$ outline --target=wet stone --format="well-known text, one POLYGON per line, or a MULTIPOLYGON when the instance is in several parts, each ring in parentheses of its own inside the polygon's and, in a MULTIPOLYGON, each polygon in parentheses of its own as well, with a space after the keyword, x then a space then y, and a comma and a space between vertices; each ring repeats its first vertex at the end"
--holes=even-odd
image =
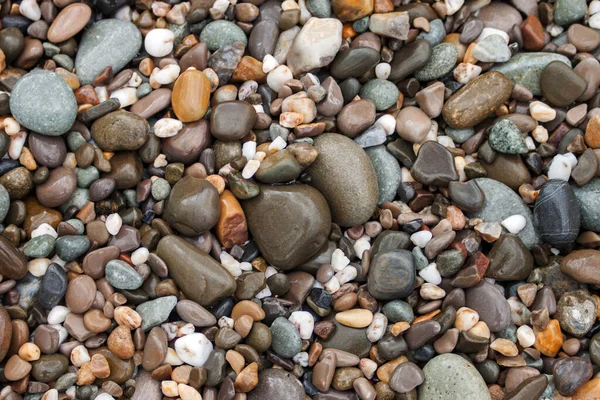
POLYGON ((556 247, 562 247, 573 243, 579 233, 580 225, 580 214, 579 205, 575 196, 567 181, 557 179, 553 179, 545 183, 540 192, 535 204, 533 221, 538 232, 542 240, 556 247))

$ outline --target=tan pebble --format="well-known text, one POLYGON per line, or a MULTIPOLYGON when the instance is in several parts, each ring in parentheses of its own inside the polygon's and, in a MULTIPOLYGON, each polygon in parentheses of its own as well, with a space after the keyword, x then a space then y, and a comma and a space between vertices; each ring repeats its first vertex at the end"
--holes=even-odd
POLYGON ((71 351, 70 356, 71 363, 76 367, 80 367, 86 363, 91 361, 89 353, 87 348, 83 345, 78 345, 71 351))
POLYGON ((13 356, 9 358, 5 365, 4 374, 5 378, 11 381, 17 381, 24 378, 28 375, 32 368, 31 364, 23 359, 17 355, 13 355, 13 356))
POLYGON ((429 32, 430 30, 430 26, 429 22, 426 18, 422 17, 418 17, 413 20, 413 24, 414 28, 423 30, 425 32, 429 32))
POLYGON ((496 351, 505 356, 510 357, 515 357, 518 353, 518 349, 516 345, 510 341, 502 338, 498 338, 491 343, 490 348, 496 351))
POLYGON ((94 382, 96 378, 93 374, 91 368, 91 362, 87 362, 89 363, 86 363, 80 367, 77 373, 77 379, 76 384, 79 386, 89 385, 93 383, 94 382))
POLYGON ((248 315, 252 317, 254 321, 262 321, 265 317, 265 313, 263 309, 256 303, 252 301, 248 300, 244 300, 238 303, 232 308, 231 318, 235 320, 243 315, 248 315))
POLYGON ((410 324, 408 322, 402 321, 397 323, 396 323, 392 326, 391 331, 391 332, 393 336, 397 336, 404 332, 410 328, 410 324))
POLYGON ((210 175, 205 178, 205 179, 211 183, 217 190, 219 194, 219 195, 223 193, 225 189, 225 182, 223 178, 219 175, 210 175))
MULTIPOLYGON (((184 365, 174 368, 171 374, 171 379, 179 384, 183 384, 187 385, 189 383, 190 375, 191 371, 193 367, 188 365, 184 365)), ((181 391, 180 394, 181 396, 181 391)))
POLYGON ((184 384, 178 384, 177 388, 179 396, 182 400, 202 400, 202 397, 198 391, 194 388, 188 385, 184 384))
POLYGON ((31 171, 35 171, 37 168, 37 164, 31 152, 27 147, 23 147, 19 158, 19 162, 27 169, 31 171))
POLYGON ((251 363, 239 373, 235 380, 235 389, 239 392, 246 393, 254 389, 258 383, 258 365, 255 361, 251 363))
POLYGON ((178 395, 178 386, 176 382, 171 380, 165 380, 161 382, 161 389, 164 396, 171 397, 177 397, 178 395))
POLYGON ((39 359, 41 354, 39 347, 33 343, 27 342, 22 345, 19 349, 18 353, 19 357, 26 361, 35 361, 39 359))
POLYGON ((135 348, 132 338, 130 329, 122 325, 115 328, 108 337, 107 344, 111 352, 121 359, 129 359, 134 356, 135 348))
POLYGON ((346 326, 354 328, 364 328, 370 325, 373 319, 373 314, 371 311, 364 309, 351 309, 353 310, 344 311, 336 314, 335 319, 340 323, 346 326))
POLYGON ((107 359, 101 354, 93 354, 90 365, 91 371, 94 376, 101 379, 109 378, 111 372, 110 370, 110 366, 107 359))
POLYGON ((254 320, 253 319, 250 315, 243 315, 241 316, 235 320, 234 324, 234 328, 237 333, 238 333, 244 338, 248 335, 253 325, 254 320))
POLYGON ((481 321, 478 321, 472 328, 468 330, 468 332, 476 336, 488 339, 490 338, 490 332, 489 328, 485 322, 481 321))
POLYGON ((238 352, 234 350, 228 350, 225 357, 226 359, 229 363, 234 371, 238 374, 242 371, 245 365, 245 360, 243 356, 238 352))
POLYGON ((456 328, 462 331, 468 330, 475 326, 475 325, 479 320, 479 315, 476 311, 466 307, 461 307, 457 312, 457 313, 454 325, 456 328))
POLYGON ((134 310, 129 307, 125 306, 119 306, 114 309, 114 318, 117 324, 125 326, 130 329, 136 329, 141 326, 142 319, 140 315, 134 310))
POLYGON ((409 361, 405 356, 401 356, 380 366, 377 370, 377 376, 379 380, 383 382, 388 383, 392 373, 398 365, 399 365, 409 361))

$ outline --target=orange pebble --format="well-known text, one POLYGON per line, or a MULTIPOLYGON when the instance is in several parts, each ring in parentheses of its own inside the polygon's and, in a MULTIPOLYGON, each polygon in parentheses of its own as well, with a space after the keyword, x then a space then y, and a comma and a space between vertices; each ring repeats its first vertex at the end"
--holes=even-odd
POLYGON ((353 38, 357 35, 356 31, 353 29, 352 24, 345 24, 342 31, 342 35, 344 39, 353 38))
POLYGON ((544 330, 534 330, 536 339, 534 347, 543 354, 549 357, 554 357, 560 350, 563 343, 563 338, 558 319, 552 319, 544 330))

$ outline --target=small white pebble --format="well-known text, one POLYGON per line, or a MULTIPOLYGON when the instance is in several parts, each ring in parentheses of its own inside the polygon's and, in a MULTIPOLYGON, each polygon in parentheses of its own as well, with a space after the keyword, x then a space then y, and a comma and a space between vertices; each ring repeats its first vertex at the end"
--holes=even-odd
POLYGON ((229 328, 233 329, 234 327, 234 320, 231 318, 226 316, 222 316, 218 321, 218 324, 219 328, 229 328))
POLYGON ((5 133, 10 136, 16 135, 20 131, 21 127, 19 123, 13 118, 9 117, 7 117, 3 120, 4 124, 5 133))
POLYGON ((242 154, 247 160, 251 160, 255 157, 256 151, 257 143, 253 141, 246 141, 242 146, 242 154))
POLYGON ((146 263, 148 259, 149 255, 149 251, 148 249, 144 247, 140 247, 131 253, 131 260, 135 266, 140 265, 146 263))
POLYGON ((122 226, 122 220, 121 216, 117 213, 113 213, 108 216, 105 223, 107 231, 112 235, 117 235, 119 232, 122 226))
POLYGON ((457 310, 454 326, 461 331, 467 331, 476 325, 479 320, 479 314, 474 310, 466 307, 462 307, 457 310))
POLYGON ((293 79, 293 75, 291 71, 288 67, 284 65, 280 65, 268 73, 267 78, 267 83, 270 88, 276 92, 279 92, 286 82, 293 79))
POLYGON ((285 149, 287 145, 286 141, 280 136, 277 136, 269 145, 268 150, 269 148, 269 151, 275 150, 277 151, 285 149))
POLYGON ((549 137, 547 129, 541 125, 537 125, 532 132, 532 137, 539 143, 545 143, 547 142, 549 137))
POLYGON ((155 123, 154 128, 154 133, 157 137, 162 138, 168 138, 176 135, 183 127, 183 122, 179 120, 172 118, 162 118, 155 123))
POLYGON ((442 278, 437 268, 436 263, 431 263, 420 271, 419 272, 419 276, 425 280, 426 282, 438 285, 442 282, 442 278))
POLYGON ((134 72, 132 75, 132 76, 126 86, 135 88, 139 87, 142 83, 143 82, 141 77, 140 77, 138 73, 134 72))
POLYGON ((355 279, 357 275, 357 271, 355 267, 348 265, 343 269, 339 272, 335 274, 335 276, 338 280, 341 286, 342 285, 351 281, 355 279))
POLYGON ((336 277, 334 276, 327 282, 323 285, 325 289, 328 292, 332 294, 333 293, 340 289, 340 284, 336 277))
POLYGON ((592 15, 589 19, 588 23, 590 28, 596 29, 600 29, 600 13, 596 12, 596 13, 592 15))
POLYGON ((164 167, 169 164, 168 163, 166 159, 166 155, 160 153, 154 161, 153 164, 155 168, 160 168, 164 167))
POLYGON ((241 262, 240 261, 239 266, 242 271, 252 271, 253 268, 251 263, 249 262, 241 262))
POLYGON ((446 14, 449 15, 453 15, 458 11, 460 10, 463 5, 465 1, 466 0, 445 0, 446 10, 446 14))
POLYGON ((169 380, 165 380, 161 382, 161 390, 164 396, 171 397, 177 397, 178 395, 177 383, 175 381, 169 380))
POLYGON ((175 349, 178 355, 181 359, 184 362, 195 367, 200 367, 204 365, 213 349, 213 345, 203 333, 194 333, 175 340, 175 349))
POLYGON ((119 100, 120 104, 120 108, 124 108, 134 104, 138 101, 137 93, 135 88, 125 87, 115 91, 110 94, 110 98, 115 98, 119 100))
POLYGON ((228 0, 217 0, 213 3, 212 8, 213 8, 221 12, 221 13, 225 13, 226 12, 229 5, 230 4, 228 0))
POLYGON ((104 393, 101 393, 97 396, 96 396, 94 400, 115 400, 114 397, 107 393, 103 392, 104 393))
POLYGON ((266 158, 266 153, 262 151, 257 151, 254 157, 254 160, 261 162, 266 158))
POLYGON ((508 35, 505 31, 499 29, 487 27, 485 28, 484 28, 479 36, 476 40, 477 43, 481 42, 481 41, 489 36, 494 35, 498 35, 502 37, 505 40, 508 45, 510 40, 510 39, 508 35))
POLYGON ((16 134, 10 137, 10 142, 8 152, 9 156, 14 160, 18 160, 20 156, 26 140, 27 138, 27 132, 21 131, 16 134))
POLYGON ((526 218, 518 213, 514 215, 510 216, 502 221, 501 224, 505 229, 511 233, 516 234, 520 232, 525 228, 526 224, 526 218))
POLYGON ((259 299, 270 297, 272 297, 272 294, 267 284, 266 286, 259 292, 254 296, 259 299))
POLYGON ((553 108, 546 104, 540 101, 534 101, 530 103, 529 108, 531 116, 536 120, 540 122, 548 122, 553 120, 556 116, 556 112, 553 108))
POLYGON ((578 160, 576 156, 572 153, 568 152, 569 153, 564 153, 563 156, 566 157, 569 161, 572 169, 576 167, 578 163, 578 160))
POLYGON ((571 163, 570 159, 561 154, 557 154, 553 159, 549 168, 548 173, 548 179, 560 179, 568 181, 571 173, 571 163))
POLYGON ((376 67, 375 72, 378 79, 386 80, 389 76, 391 72, 391 68, 390 64, 386 63, 379 63, 376 67))
POLYGON ((431 232, 427 230, 424 230, 413 233, 410 237, 411 242, 416 246, 417 246, 424 249, 427 244, 432 239, 432 235, 433 236, 431 232))
POLYGON ((29 19, 29 20, 36 21, 40 20, 41 16, 41 11, 40 7, 35 0, 23 0, 19 6, 19 11, 21 15, 29 19))
POLYGON ((55 324, 60 324, 64 322, 68 314, 71 312, 69 308, 65 306, 58 305, 53 307, 48 314, 47 319, 48 324, 54 325, 55 324))
POLYGON ((102 102, 107 100, 108 98, 108 92, 105 86, 98 86, 100 87, 95 87, 94 90, 95 91, 99 101, 102 102))
POLYGON ((600 12, 600 0, 593 0, 589 5, 588 10, 588 14, 593 16, 594 15, 600 12))
POLYGON ((56 239, 58 235, 56 231, 52 226, 47 223, 43 223, 31 232, 31 238, 35 238, 36 237, 45 235, 49 235, 56 239))
POLYGON ((242 271, 240 267, 240 263, 234 257, 227 253, 228 252, 223 251, 220 255, 220 260, 223 267, 229 271, 232 276, 237 277, 241 275, 242 271))
POLYGON ((80 367, 91 360, 88 350, 84 345, 79 345, 72 350, 70 356, 71 363, 76 367, 80 367))
POLYGON ((344 254, 342 250, 338 248, 338 249, 334 250, 332 254, 331 263, 333 269, 337 272, 341 271, 344 268, 348 265, 349 265, 350 261, 344 254))
POLYGON ((384 335, 388 325, 388 321, 387 317, 383 314, 379 312, 374 314, 373 319, 371 323, 367 329, 367 337, 370 342, 374 343, 380 340, 384 335))
POLYGON ((180 67, 176 64, 167 64, 163 69, 155 68, 150 77, 150 83, 153 88, 157 88, 162 85, 166 85, 170 84, 176 80, 179 76, 180 72, 180 67))
POLYGON ((264 73, 267 74, 272 71, 276 68, 280 66, 278 62, 271 54, 267 54, 263 59, 263 64, 262 68, 264 73))
POLYGON ((371 249, 370 238, 365 235, 360 238, 354 243, 353 247, 358 258, 362 260, 362 258, 364 251, 369 250, 371 249))
POLYGON ((301 339, 310 339, 314 328, 314 319, 311 313, 307 311, 293 311, 288 319, 288 320, 294 324, 298 330, 300 334, 301 339))
MULTIPOLYGON (((175 349, 169 348, 167 350, 167 355, 163 363, 168 364, 172 366, 176 366, 181 365, 184 363, 175 349)), ((180 340, 186 337, 186 336, 183 337, 178 340, 180 340)))
POLYGON ((381 126, 384 130, 387 136, 388 136, 392 135, 395 131, 396 124, 396 120, 393 115, 389 114, 383 114, 375 123, 375 125, 377 125, 381 126))
POLYGON ((244 179, 248 179, 252 178, 260 166, 260 161, 256 160, 249 160, 242 170, 242 176, 244 179))
POLYGON ((156 57, 164 57, 172 51, 175 38, 174 32, 168 29, 151 29, 147 34, 145 38, 144 44, 145 48, 149 55, 156 57))
POLYGON ((291 359, 295 362, 294 363, 299 365, 302 367, 306 367, 308 366, 308 362, 309 356, 307 352, 301 352, 297 354, 291 359))
POLYGON ((200 394, 196 389, 191 386, 182 383, 178 383, 178 394, 181 400, 202 400, 202 396, 200 394))
POLYGON ((535 342, 535 334, 533 330, 530 326, 526 325, 521 325, 517 330, 516 335, 520 345, 524 348, 527 348, 533 346, 535 342))
POLYGON ((434 284, 430 283, 423 283, 420 288, 419 293, 422 298, 426 300, 437 300, 445 298, 446 293, 443 289, 434 284))
POLYGON ((51 260, 44 258, 37 258, 28 262, 28 265, 27 265, 29 273, 36 277, 40 277, 44 276, 46 272, 48 267, 51 263, 51 260))
POLYGON ((265 278, 268 279, 269 277, 274 275, 278 273, 278 272, 274 267, 270 266, 268 266, 265 271, 265 278))

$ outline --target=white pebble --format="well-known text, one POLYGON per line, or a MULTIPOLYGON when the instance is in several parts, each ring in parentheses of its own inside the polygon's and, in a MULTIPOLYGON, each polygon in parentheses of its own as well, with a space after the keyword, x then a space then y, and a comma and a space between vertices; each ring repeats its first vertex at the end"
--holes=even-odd
POLYGON ((546 104, 540 101, 534 101, 530 103, 529 108, 531 116, 536 120, 540 122, 548 122, 553 120, 556 116, 556 112, 553 108, 546 104))
POLYGON ((113 213, 108 216, 105 223, 107 231, 112 235, 117 235, 119 232, 122 226, 122 219, 120 215, 116 213, 113 213))
POLYGON ((266 286, 259 292, 254 296, 259 299, 270 297, 272 297, 272 293, 269 288, 268 285, 264 285, 266 286))
POLYGON ((138 99, 137 94, 135 88, 125 87, 115 91, 110 94, 110 98, 115 98, 119 100, 120 104, 120 108, 124 108, 136 103, 138 99))
POLYGON ((219 11, 224 14, 226 12, 229 5, 230 4, 228 0, 216 0, 211 7, 219 11))
POLYGON ((249 160, 245 166, 242 172, 242 176, 244 179, 248 179, 252 178, 260 166, 260 161, 256 160, 249 160))
POLYGON ((51 389, 47 391, 46 391, 40 400, 58 400, 58 391, 55 389, 51 389))
POLYGON ((202 397, 198 391, 194 388, 190 386, 185 384, 179 383, 177 387, 178 387, 178 394, 181 399, 182 400, 202 400, 202 397))
POLYGON ((545 143, 547 142, 549 137, 548 132, 546 128, 540 125, 537 125, 532 132, 532 137, 539 143, 545 143))
POLYGON ((95 91, 99 101, 102 102, 107 100, 108 98, 108 92, 105 86, 98 86, 100 87, 95 87, 94 90, 95 91))
POLYGON ((131 87, 137 88, 138 87, 143 83, 142 79, 139 75, 138 73, 134 72, 132 75, 132 76, 126 86, 131 87))
POLYGON ((264 109, 262 104, 255 104, 251 106, 253 106, 257 114, 264 113, 264 109))
POLYGON ((443 289, 434 284, 430 283, 423 283, 420 288, 419 293, 422 298, 426 300, 437 300, 445 298, 446 293, 443 289))
POLYGON ((218 321, 218 324, 219 328, 228 328, 233 329, 234 327, 234 320, 231 318, 226 316, 222 316, 218 321))
POLYGON ((279 63, 271 54, 267 54, 263 59, 263 64, 262 68, 264 73, 267 74, 269 73, 278 67, 279 67, 279 63))
POLYGON ((265 278, 267 279, 272 276, 278 273, 278 272, 274 267, 270 266, 268 266, 265 271, 264 274, 265 274, 265 278))
POLYGON ((269 72, 267 76, 267 83, 270 88, 276 92, 279 92, 286 82, 293 79, 293 75, 291 71, 286 65, 281 65, 269 72))
POLYGON ((389 114, 383 114, 375 123, 375 125, 377 125, 381 126, 384 130, 387 136, 388 136, 392 135, 395 131, 396 123, 396 121, 393 115, 389 114))
POLYGON ((464 157, 458 156, 453 159, 455 160, 454 161, 455 167, 459 175, 459 181, 461 182, 465 182, 467 181, 467 177, 465 172, 465 168, 468 163, 466 159, 464 157))
POLYGON ((100 393, 97 397, 96 395, 95 400, 115 400, 114 397, 109 394, 105 392, 102 392, 104 393, 100 393))
POLYGON ((269 144, 268 149, 270 151, 276 150, 277 151, 285 149, 287 145, 286 141, 280 136, 278 136, 269 144))
POLYGON ((127 21, 132 21, 132 13, 133 15, 131 8, 128 6, 124 6, 119 9, 115 12, 114 17, 116 19, 127 21))
POLYGON ((437 268, 436 263, 431 263, 420 271, 419 272, 419 276, 423 278, 426 282, 438 285, 442 282, 442 278, 437 268))
POLYGON ((7 117, 3 120, 4 124, 5 133, 10 136, 16 135, 20 131, 21 127, 19 123, 13 118, 9 117, 7 117))
POLYGON ((427 245, 432 238, 433 235, 432 235, 431 231, 425 230, 424 230, 413 233, 410 237, 411 242, 416 246, 423 248, 427 245))
POLYGON ((145 38, 144 44, 145 48, 149 55, 156 57, 163 57, 169 54, 173 49, 173 44, 175 37, 174 32, 168 29, 153 29, 148 32, 145 38))
POLYGON ((183 122, 177 119, 171 118, 162 118, 155 123, 154 128, 154 133, 157 137, 162 138, 168 138, 176 135, 183 127, 183 122))
POLYGON ((517 330, 516 335, 520 345, 524 348, 527 348, 533 346, 535 342, 535 334, 533 330, 530 326, 526 325, 521 325, 517 330))
POLYGON ((386 63, 379 63, 376 67, 375 71, 377 78, 385 80, 388 78, 391 72, 391 68, 390 64, 386 63))
POLYGON ((350 260, 346 257, 341 249, 337 249, 333 251, 331 260, 331 264, 334 271, 338 272, 345 268, 350 262, 350 260))
POLYGON ((212 343, 208 340, 204 334, 200 333, 194 333, 175 340, 175 349, 179 358, 184 362, 195 367, 199 367, 203 366, 213 349, 212 343))
POLYGON ((42 277, 46 272, 48 267, 51 263, 51 260, 44 258, 38 258, 32 260, 28 262, 28 269, 29 273, 30 273, 36 277, 42 277))
POLYGON ((314 328, 314 319, 311 313, 307 311, 293 311, 288 320, 294 324, 298 330, 300 334, 301 339, 310 339, 314 328))
POLYGON ((31 238, 35 238, 36 237, 45 235, 49 235, 56 239, 58 235, 56 231, 52 226, 47 223, 43 223, 31 232, 31 238))
POLYGON ((49 325, 53 328, 59 333, 59 344, 61 344, 69 337, 69 333, 68 332, 64 326, 60 324, 56 324, 54 325, 49 325))
POLYGON ((155 168, 160 168, 164 167, 169 164, 168 163, 166 159, 166 155, 162 154, 159 154, 154 161, 153 164, 155 168))
POLYGON ((518 213, 514 215, 510 216, 501 222, 501 224, 505 229, 511 233, 516 234, 520 232, 525 228, 526 224, 526 218, 518 213))
MULTIPOLYGON (((168 348, 167 353, 167 355, 163 363, 168 364, 172 366, 176 366, 181 365, 185 362, 178 356, 177 350, 171 349, 173 348, 168 348)), ((187 336, 185 336, 181 338, 185 338, 187 336)), ((180 340, 182 339, 177 339, 180 340)))
POLYGON ((354 243, 353 248, 358 258, 362 260, 363 255, 364 251, 369 250, 371 249, 370 238, 365 235, 360 238, 354 243))
POLYGON ((600 0, 593 0, 589 5, 588 10, 588 14, 593 16, 594 15, 600 12, 600 0))
POLYGON ((572 169, 576 167, 578 163, 578 160, 576 156, 572 153, 568 152, 569 153, 564 153, 563 156, 566 157, 569 161, 572 169))
POLYGON ((388 323, 388 319, 383 313, 378 312, 374 314, 373 319, 371 323, 367 329, 367 337, 370 342, 374 343, 380 340, 383 336, 387 328, 388 323))
POLYGON ((24 131, 20 131, 20 132, 10 137, 10 142, 8 152, 9 156, 14 160, 18 160, 20 156, 26 140, 27 138, 27 133, 24 131))
POLYGON ((84 345, 79 345, 72 350, 70 356, 71 363, 76 367, 80 367, 91 360, 88 350, 84 345))
POLYGON ((564 28, 561 26, 553 24, 549 24, 551 25, 546 26, 546 31, 549 32, 552 37, 556 37, 560 35, 564 32, 564 28))
POLYGON ((374 375, 376 370, 377 370, 378 366, 376 362, 368 358, 362 358, 359 362, 359 368, 363 373, 366 378, 369 379, 373 378, 374 375))
POLYGON ((166 85, 170 84, 176 80, 179 76, 180 72, 180 67, 176 64, 169 64, 161 69, 155 68, 152 73, 149 81, 152 87, 156 89, 162 85, 166 85))
POLYGON ((254 160, 261 162, 266 158, 266 153, 262 151, 257 151, 254 157, 254 160))
POLYGON ((40 7, 35 0, 23 0, 19 6, 19 11, 22 15, 30 20, 35 21, 40 20, 41 16, 41 11, 40 7))
POLYGON ((251 160, 255 157, 256 151, 257 143, 253 141, 248 141, 243 144, 242 149, 242 154, 247 160, 251 160))
POLYGON ((240 261, 239 266, 242 271, 252 271, 253 268, 250 262, 241 262, 240 261))
POLYGON ((482 67, 474 64, 468 63, 461 63, 454 69, 453 74, 456 81, 462 84, 466 84, 480 75, 482 71, 482 67))
POLYGON ((47 319, 48 324, 54 325, 55 324, 60 324, 64 322, 67 316, 71 312, 69 308, 65 306, 58 305, 53 307, 48 314, 47 319))
POLYGON ((506 42, 508 45, 509 43, 509 37, 507 33, 501 30, 494 28, 493 28, 488 27, 484 28, 479 36, 476 40, 477 43, 481 42, 484 39, 489 36, 494 35, 498 35, 502 37, 506 42))
POLYGON ((294 363, 299 365, 304 368, 308 366, 308 362, 309 356, 307 352, 298 352, 293 358, 294 363))
POLYGON ((479 320, 479 314, 474 310, 466 307, 462 307, 457 310, 454 326, 461 331, 467 331, 476 325, 479 320))
POLYGON ((340 284, 336 277, 334 276, 327 282, 323 285, 326 291, 332 294, 339 290, 341 285, 340 284))
POLYGON ((342 285, 355 279, 357 275, 357 271, 355 267, 348 265, 334 276, 339 280, 340 285, 342 285))
POLYGON ((240 263, 233 257, 229 254, 223 250, 220 255, 221 265, 226 269, 227 269, 232 276, 237 277, 241 275, 242 271, 240 267, 240 263))
POLYGON ((449 15, 454 15, 463 5, 465 1, 466 0, 445 0, 446 10, 446 14, 449 15))
POLYGON ((596 29, 600 29, 600 13, 596 12, 598 13, 596 13, 590 17, 588 23, 590 28, 596 29))
POLYGON ((252 80, 248 80, 241 85, 238 91, 238 99, 242 101, 246 100, 249 96, 256 93, 258 87, 258 83, 256 81, 252 80))
POLYGON ((549 168, 548 173, 548 179, 560 179, 568 181, 571 173, 571 163, 570 159, 558 153, 553 159, 549 168))
POLYGON ((134 265, 140 265, 146 263, 149 257, 149 251, 146 247, 141 247, 132 252, 131 256, 131 260, 134 265))
POLYGON ((437 142, 447 148, 452 149, 450 148, 455 148, 456 146, 453 140, 450 136, 438 136, 437 138, 437 142))
POLYGON ((178 391, 177 384, 175 381, 169 380, 165 380, 161 382, 161 390, 164 396, 171 397, 177 397, 178 395, 178 391))

